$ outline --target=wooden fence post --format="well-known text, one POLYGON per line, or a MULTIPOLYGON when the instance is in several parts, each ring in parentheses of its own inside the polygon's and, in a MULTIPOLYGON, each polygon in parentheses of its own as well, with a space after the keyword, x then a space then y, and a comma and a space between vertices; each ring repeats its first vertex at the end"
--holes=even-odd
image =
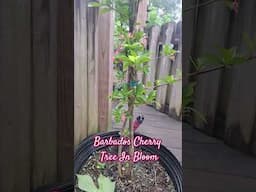
POLYGON ((99 90, 98 97, 98 113, 99 111, 98 120, 98 126, 100 133, 111 129, 112 123, 112 106, 109 97, 111 95, 113 86, 113 63, 112 59, 113 55, 113 38, 114 20, 113 13, 107 13, 99 15, 98 24, 98 43, 99 43, 98 47, 99 51, 98 58, 98 84, 99 82, 98 89, 99 90))
POLYGON ((87 77, 88 70, 87 59, 87 53, 86 55, 87 49, 87 1, 75 0, 74 3, 74 51, 75 55, 74 60, 74 144, 77 145, 81 140, 87 136, 87 126, 88 116, 87 118, 88 111, 87 96, 88 92, 87 77))
POLYGON ((76 0, 75 5, 75 80, 75 144, 77 144, 83 139, 92 134, 100 132, 107 131, 111 126, 111 113, 112 107, 108 97, 111 93, 112 89, 112 77, 113 33, 113 13, 99 14, 99 8, 88 8, 88 2, 81 0, 76 0))
MULTIPOLYGON (((171 85, 169 85, 169 98, 166 99, 169 99, 169 115, 175 118, 180 118, 181 114, 182 106, 182 81, 180 80, 171 85)), ((174 75, 176 78, 178 73, 182 71, 182 42, 180 39, 178 47, 178 52, 172 67, 171 71, 171 75, 174 75)), ((182 77, 177 77, 179 78, 181 78, 182 77)))
POLYGON ((98 9, 96 8, 88 8, 87 13, 87 49, 84 54, 87 54, 87 67, 88 65, 87 82, 88 89, 87 98, 87 114, 88 118, 87 129, 87 136, 98 132, 98 38, 97 31, 98 13, 98 9))
MULTIPOLYGON (((160 60, 158 67, 158 72, 157 79, 159 79, 163 78, 169 74, 171 62, 169 58, 167 57, 161 57, 160 60)), ((175 26, 175 23, 168 23, 162 27, 162 45, 169 44, 171 43, 171 41, 175 26)), ((157 94, 156 101, 161 105, 155 107, 157 108, 157 109, 163 112, 165 111, 166 98, 167 92, 167 86, 162 86, 157 88, 157 94)))
POLYGON ((149 81, 153 83, 156 79, 155 80, 156 74, 156 67, 158 59, 157 60, 158 46, 158 41, 160 33, 160 29, 162 29, 158 26, 154 26, 150 29, 148 41, 149 46, 149 50, 151 58, 151 61, 148 62, 149 68, 149 72, 148 74, 144 76, 144 83, 148 82, 149 81))
MULTIPOLYGON (((147 15, 147 11, 149 0, 140 0, 139 2, 137 15, 136 24, 137 22, 136 29, 137 30, 141 30, 143 31, 146 25, 147 15)), ((142 82, 143 80, 143 72, 138 72, 138 80, 142 82)))

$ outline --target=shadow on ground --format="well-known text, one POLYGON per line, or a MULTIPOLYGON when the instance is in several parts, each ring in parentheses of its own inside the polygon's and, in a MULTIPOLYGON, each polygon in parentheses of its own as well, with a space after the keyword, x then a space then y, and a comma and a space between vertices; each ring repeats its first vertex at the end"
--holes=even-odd
POLYGON ((242 192, 240 191, 249 192, 256 192, 256 159, 233 149, 227 146, 221 141, 203 134, 183 123, 183 139, 182 137, 183 143, 182 147, 183 153, 183 165, 184 177, 183 175, 184 183, 184 191, 188 192, 242 192))

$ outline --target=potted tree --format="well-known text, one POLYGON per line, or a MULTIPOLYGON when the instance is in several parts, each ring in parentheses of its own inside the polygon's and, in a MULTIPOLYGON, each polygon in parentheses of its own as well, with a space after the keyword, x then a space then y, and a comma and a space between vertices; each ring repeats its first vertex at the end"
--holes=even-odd
MULTIPOLYGON (((116 30, 117 34, 116 39, 116 54, 114 60, 116 67, 116 74, 117 84, 110 99, 116 103, 113 113, 114 118, 117 123, 122 122, 122 130, 105 133, 100 133, 86 138, 78 147, 75 154, 75 191, 82 191, 92 192, 96 191, 107 192, 116 191, 120 192, 145 191, 153 190, 158 191, 182 192, 181 175, 181 167, 179 163, 169 150, 156 140, 139 134, 135 134, 135 130, 140 124, 144 120, 142 115, 134 119, 134 107, 142 105, 151 104, 156 105, 156 87, 163 86, 173 83, 181 78, 170 75, 165 77, 154 82, 143 83, 138 80, 138 73, 149 73, 149 67, 147 64, 151 58, 149 52, 145 49, 146 35, 137 25, 136 21, 139 2, 138 0, 132 0, 122 1, 118 0, 113 1, 91 2, 90 7, 99 7, 103 12, 115 10, 120 20, 116 25, 116 30), (141 145, 136 145, 136 139, 146 142, 141 145), (111 142, 113 145, 106 145, 111 142), (97 139, 98 144, 95 143, 97 139)), ((175 52, 170 45, 164 45, 162 57, 174 58, 175 52)))

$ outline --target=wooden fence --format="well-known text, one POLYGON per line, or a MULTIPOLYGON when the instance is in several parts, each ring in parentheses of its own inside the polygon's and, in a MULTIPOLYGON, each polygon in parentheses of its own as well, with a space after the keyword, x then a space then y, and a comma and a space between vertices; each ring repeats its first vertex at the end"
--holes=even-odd
POLYGON ((75 19, 74 27, 75 33, 75 76, 75 82, 74 97, 75 109, 74 114, 75 118, 74 125, 74 132, 75 136, 74 141, 77 145, 81 140, 94 133, 106 131, 111 128, 111 103, 108 97, 112 91, 112 72, 113 68, 112 64, 113 48, 113 13, 99 14, 99 8, 88 8, 88 2, 83 0, 75 0, 75 13, 74 11, 75 19))
MULTIPOLYGON (((180 36, 181 30, 181 23, 175 24, 177 23, 167 23, 161 27, 157 26, 151 27, 148 32, 148 48, 151 55, 152 60, 148 63, 150 67, 150 72, 142 78, 145 84, 148 81, 155 82, 156 80, 164 78, 168 75, 172 75, 176 76, 178 71, 182 71, 181 52, 182 49, 180 36), (175 60, 173 61, 168 57, 162 57, 162 51, 164 44, 171 44, 171 43, 175 45, 175 47, 178 51, 175 60)), ((157 89, 157 96, 156 100, 159 105, 160 106, 156 105, 156 109, 162 112, 164 112, 175 118, 180 118, 181 114, 182 83, 181 81, 172 85, 166 86, 162 86, 157 89)))
MULTIPOLYGON (((256 71, 255 59, 249 62, 227 69, 220 70, 198 76, 195 95, 195 102, 194 107, 207 117, 208 122, 206 125, 199 121, 195 117, 195 127, 209 134, 222 139, 228 144, 243 151, 256 155, 256 90, 253 82, 256 81, 255 71, 256 71)), ((248 48, 243 38, 246 33, 252 40, 256 35, 256 26, 252 24, 256 19, 255 10, 256 12, 256 1, 252 0, 240 1, 238 15, 230 10, 223 1, 215 1, 206 6, 195 8, 196 2, 200 4, 201 1, 184 1, 183 8, 184 31, 183 35, 185 47, 183 49, 183 72, 187 73, 191 71, 191 65, 189 59, 190 55, 195 58, 209 54, 216 53, 218 47, 223 47, 228 48, 236 46, 238 52, 244 54, 248 53, 248 48)), ((185 85, 189 79, 183 78, 185 85)))
POLYGON ((73 76, 73 5, 72 1, 66 0, 39 0, 35 1, 27 0, 14 0, 12 1, 0 1, 0 8, 1 15, 0 20, 0 37, 1 41, 0 48, 0 87, 1 91, 0 98, 0 125, 1 129, 0 140, 0 191, 11 192, 19 191, 24 192, 32 191, 39 186, 51 183, 62 182, 70 178, 73 173, 73 76))

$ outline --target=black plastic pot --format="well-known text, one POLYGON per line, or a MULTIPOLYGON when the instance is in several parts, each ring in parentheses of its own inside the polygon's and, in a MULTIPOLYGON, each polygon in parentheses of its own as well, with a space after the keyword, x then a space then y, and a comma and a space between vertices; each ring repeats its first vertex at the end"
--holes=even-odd
POLYGON ((58 184, 42 187, 34 191, 35 192, 73 192, 74 190, 74 188, 73 181, 69 181, 71 182, 68 182, 64 184, 58 184))
MULTIPOLYGON (((165 146, 161 145, 161 146, 160 150, 153 146, 141 146, 141 149, 150 153, 158 155, 160 158, 160 163, 165 169, 168 174, 172 180, 174 184, 175 188, 177 192, 182 192, 182 169, 180 164, 176 158, 165 146)), ((108 138, 112 136, 114 138, 119 138, 120 136, 118 131, 112 131, 114 132, 101 133, 93 135, 85 139, 80 143, 75 152, 74 160, 75 162, 74 172, 77 174, 84 164, 93 153, 99 150, 106 148, 106 146, 102 146, 95 148, 93 145, 95 135, 96 136, 101 136, 102 140, 108 138)), ((145 139, 148 139, 149 137, 139 134, 135 134, 135 136, 141 136, 145 139)))

